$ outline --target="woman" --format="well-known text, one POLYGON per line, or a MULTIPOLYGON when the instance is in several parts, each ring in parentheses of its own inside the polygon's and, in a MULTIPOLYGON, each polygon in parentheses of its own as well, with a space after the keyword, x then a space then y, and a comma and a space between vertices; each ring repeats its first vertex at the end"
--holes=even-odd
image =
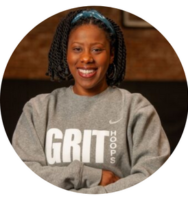
POLYGON ((125 46, 122 32, 118 26, 111 20, 104 17, 97 10, 79 10, 70 13, 61 21, 56 31, 49 54, 49 65, 48 74, 52 79, 65 80, 74 79, 74 85, 67 88, 61 88, 56 90, 49 94, 42 94, 30 100, 24 107, 23 112, 18 122, 13 139, 13 145, 16 151, 24 162, 38 175, 49 182, 55 185, 68 190, 84 193, 106 193, 113 192, 127 188, 140 182, 151 175, 166 161, 170 154, 170 150, 168 141, 160 122, 160 120, 153 106, 141 94, 132 94, 127 91, 116 87, 123 81, 125 73, 125 46))

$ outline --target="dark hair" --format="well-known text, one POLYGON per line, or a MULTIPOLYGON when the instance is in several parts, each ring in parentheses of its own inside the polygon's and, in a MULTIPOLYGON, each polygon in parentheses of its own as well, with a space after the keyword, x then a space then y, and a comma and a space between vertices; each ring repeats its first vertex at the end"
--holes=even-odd
POLYGON ((78 11, 73 11, 69 13, 66 17, 61 20, 56 30, 48 56, 49 62, 48 73, 47 71, 46 75, 50 76, 52 80, 57 79, 58 81, 65 80, 69 80, 73 79, 68 67, 67 60, 67 47, 69 35, 70 31, 77 26, 90 23, 96 25, 104 30, 109 38, 110 45, 114 50, 114 60, 113 64, 109 66, 106 77, 107 79, 107 84, 111 86, 118 85, 124 80, 126 65, 126 49, 122 32, 117 24, 110 19, 106 19, 110 21, 115 32, 115 35, 110 33, 109 28, 101 21, 92 17, 84 18, 79 19, 73 26, 71 23, 75 16, 84 10, 76 10, 78 11))

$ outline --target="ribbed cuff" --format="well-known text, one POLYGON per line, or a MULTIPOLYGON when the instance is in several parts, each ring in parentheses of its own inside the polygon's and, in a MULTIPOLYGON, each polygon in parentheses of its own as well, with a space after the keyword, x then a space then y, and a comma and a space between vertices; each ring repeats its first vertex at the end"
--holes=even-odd
POLYGON ((82 174, 82 188, 88 188, 96 186, 98 186, 101 180, 102 174, 102 169, 98 169, 86 166, 84 166, 82 174))

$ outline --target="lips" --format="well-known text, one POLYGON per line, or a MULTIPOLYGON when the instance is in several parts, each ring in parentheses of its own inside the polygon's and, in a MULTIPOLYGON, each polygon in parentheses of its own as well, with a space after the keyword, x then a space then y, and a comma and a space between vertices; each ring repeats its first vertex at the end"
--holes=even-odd
POLYGON ((95 76, 97 72, 97 69, 92 69, 78 68, 78 73, 81 77, 86 78, 90 78, 95 76))

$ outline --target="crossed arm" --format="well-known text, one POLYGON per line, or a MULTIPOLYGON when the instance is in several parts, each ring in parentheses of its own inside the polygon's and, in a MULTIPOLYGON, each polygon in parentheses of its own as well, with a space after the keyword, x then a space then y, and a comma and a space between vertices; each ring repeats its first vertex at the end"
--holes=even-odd
POLYGON ((65 167, 59 166, 48 166, 46 160, 44 149, 44 144, 37 133, 37 128, 40 124, 37 114, 31 106, 26 106, 25 110, 19 120, 13 138, 13 146, 20 157, 31 170, 47 181, 59 187, 81 193, 108 193, 128 188, 142 181, 156 171, 166 160, 169 156, 170 152, 167 139, 162 127, 158 125, 160 123, 158 118, 152 110, 146 107, 144 109, 148 109, 148 116, 143 116, 143 109, 141 109, 136 113, 135 120, 133 120, 132 129, 133 133, 131 136, 134 143, 132 151, 132 168, 129 176, 122 178, 120 178, 113 173, 104 169, 98 169, 85 166, 81 161, 74 161, 65 167), (147 148, 142 145, 148 142, 149 143, 147 148))

